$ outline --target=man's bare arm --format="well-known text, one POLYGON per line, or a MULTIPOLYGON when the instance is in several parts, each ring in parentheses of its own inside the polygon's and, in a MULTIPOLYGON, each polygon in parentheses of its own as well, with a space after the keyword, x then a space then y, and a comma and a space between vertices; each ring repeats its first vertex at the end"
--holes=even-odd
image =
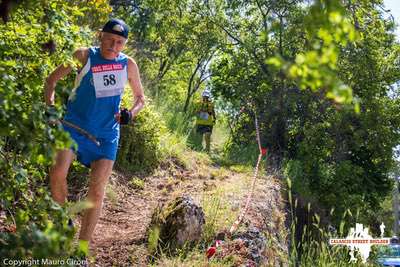
MULTIPOLYGON (((68 75, 72 70, 72 66, 62 64, 57 67, 47 78, 45 82, 45 103, 48 105, 54 105, 55 97, 55 88, 58 81, 68 75)), ((86 63, 88 55, 88 49, 86 48, 81 48, 77 50, 73 53, 73 58, 77 60, 83 65, 86 63)))
POLYGON ((134 103, 132 108, 130 111, 133 119, 136 116, 144 106, 145 102, 145 99, 140 77, 138 67, 136 63, 132 58, 128 58, 128 80, 134 96, 134 103))

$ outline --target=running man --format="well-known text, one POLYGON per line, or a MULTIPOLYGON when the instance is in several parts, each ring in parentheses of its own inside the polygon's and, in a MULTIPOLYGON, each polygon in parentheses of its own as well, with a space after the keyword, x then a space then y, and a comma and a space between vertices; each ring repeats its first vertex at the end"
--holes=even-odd
MULTIPOLYGON (((126 24, 122 20, 116 19, 111 19, 104 26, 100 34, 100 47, 81 48, 76 50, 73 56, 81 65, 75 81, 75 87, 68 100, 66 113, 63 120, 63 127, 70 135, 77 145, 77 149, 73 148, 57 152, 55 164, 51 168, 49 173, 52 198, 61 205, 65 203, 67 196, 67 177, 69 168, 75 157, 84 165, 90 168, 89 192, 86 199, 92 203, 93 207, 85 211, 82 220, 79 239, 90 242, 97 222, 101 212, 105 188, 112 171, 113 165, 116 157, 120 132, 120 124, 127 123, 134 118, 144 106, 144 95, 137 64, 134 60, 121 52, 124 48, 127 42, 129 30, 126 24), (127 82, 133 91, 134 100, 133 107, 129 110, 120 110, 121 95, 127 82), (94 142, 80 131, 79 128, 96 138, 98 143, 94 142)), ((46 80, 45 89, 45 101, 48 106, 54 105, 56 83, 72 71, 72 66, 67 66, 62 64, 55 69, 46 80)))

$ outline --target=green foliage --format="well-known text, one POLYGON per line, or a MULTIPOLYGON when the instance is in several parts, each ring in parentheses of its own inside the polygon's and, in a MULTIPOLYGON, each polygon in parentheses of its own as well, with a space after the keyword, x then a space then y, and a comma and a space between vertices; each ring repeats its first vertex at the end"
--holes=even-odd
POLYGON ((75 231, 67 224, 68 220, 68 215, 58 204, 53 204, 44 190, 39 190, 34 196, 34 202, 32 198, 29 208, 24 209, 20 209, 16 212, 15 219, 17 230, 15 233, 0 233, 0 239, 2 243, 0 250, 0 257, 3 259, 26 259, 27 257, 35 259, 66 259, 73 255, 86 255, 87 253, 83 247, 74 247, 73 239, 75 231))
MULTIPOLYGON (((91 40, 91 32, 89 28, 79 24, 87 14, 94 13, 103 19, 106 15, 107 5, 105 1, 90 1, 84 4, 78 1, 66 1, 53 0, 49 1, 24 1, 13 8, 8 22, 0 24, 0 167, 0 211, 7 211, 7 224, 16 224, 16 233, 1 233, 1 240, 5 242, 1 247, 1 257, 17 258, 21 259, 35 257, 64 258, 75 253, 72 244, 72 230, 66 228, 67 215, 63 209, 52 203, 45 181, 47 169, 57 149, 68 147, 72 144, 67 135, 62 131, 61 126, 51 127, 44 116, 43 85, 46 77, 58 64, 71 62, 71 55, 76 46, 85 45, 91 40)), ((61 107, 62 99, 57 98, 57 106, 61 107)), ((60 110, 51 116, 60 117, 60 110)), ((56 89, 60 91, 62 85, 56 89)))
POLYGON ((167 133, 167 129, 164 122, 154 109, 154 107, 148 104, 139 114, 132 125, 125 126, 121 128, 120 148, 117 156, 116 165, 119 169, 134 172, 147 172, 153 170, 159 164, 163 157, 161 149, 161 136, 167 133))
POLYGON ((2 245, 0 248, 0 258, 19 259, 31 258, 38 259, 46 258, 53 259, 64 259, 74 255, 85 255, 85 250, 79 247, 75 249, 73 241, 75 230, 68 225, 68 221, 69 213, 57 204, 51 201, 46 188, 42 184, 35 190, 27 190, 20 193, 22 197, 19 204, 7 210, 11 213, 6 224, 16 224, 16 232, 0 232, 0 238, 2 245))
POLYGON ((168 129, 172 130, 176 135, 183 139, 183 143, 187 139, 190 133, 190 130, 194 127, 195 123, 195 118, 191 112, 185 113, 178 107, 172 103, 173 102, 168 100, 164 102, 160 101, 160 102, 157 106, 159 111, 167 125, 168 129))
POLYGON ((174 114, 179 110, 187 113, 192 101, 196 97, 199 90, 203 89, 209 76, 208 65, 214 56, 219 44, 218 40, 223 39, 222 33, 218 30, 216 25, 212 24, 199 13, 201 9, 201 3, 190 1, 157 1, 146 0, 137 2, 133 5, 128 1, 117 1, 113 2, 115 15, 126 18, 132 30, 132 40, 129 44, 128 52, 132 54, 138 62, 143 79, 144 86, 148 89, 147 93, 158 103, 168 106, 171 110, 167 113, 174 114))
POLYGON ((239 144, 234 140, 229 140, 225 145, 223 153, 224 153, 224 160, 231 163, 239 163, 253 165, 257 160, 257 159, 259 152, 258 144, 256 144, 256 140, 255 139, 253 143, 245 144, 239 144))
MULTIPOLYGON (((344 47, 349 43, 356 41, 358 35, 348 15, 348 13, 339 1, 331 1, 320 0, 315 2, 307 12, 305 19, 306 34, 308 43, 303 51, 296 54, 293 62, 288 62, 283 59, 282 55, 268 59, 267 62, 283 70, 291 79, 295 79, 301 89, 310 89, 313 91, 321 90, 323 87, 327 97, 339 103, 351 103, 353 100, 352 91, 350 87, 338 77, 337 69, 340 47, 344 47)), ((358 102, 357 109, 359 109, 358 102)))

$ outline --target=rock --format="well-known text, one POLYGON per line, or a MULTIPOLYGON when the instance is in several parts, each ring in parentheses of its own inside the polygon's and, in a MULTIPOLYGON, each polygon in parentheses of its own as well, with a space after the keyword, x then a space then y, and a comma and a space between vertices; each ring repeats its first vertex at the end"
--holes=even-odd
POLYGON ((234 265, 246 267, 251 266, 267 266, 267 259, 264 255, 267 240, 259 229, 251 226, 246 231, 235 233, 230 239, 225 241, 220 247, 220 251, 216 253, 216 257, 221 259, 225 258, 232 257, 236 258, 234 265))
POLYGON ((244 232, 240 232, 234 235, 233 235, 232 239, 240 239, 244 241, 245 245, 248 249, 248 254, 249 258, 248 259, 255 262, 258 267, 261 264, 265 261, 263 254, 264 251, 266 247, 266 243, 267 241, 263 234, 262 235, 261 231, 254 227, 250 227, 244 232))
POLYGON ((169 253, 173 254, 177 249, 189 246, 200 240, 202 233, 204 223, 205 225, 204 213, 201 207, 197 206, 191 198, 187 196, 181 196, 159 208, 153 213, 152 221, 150 225, 148 233, 149 239, 149 249, 151 253, 159 252, 160 248, 164 252, 168 251, 169 253))

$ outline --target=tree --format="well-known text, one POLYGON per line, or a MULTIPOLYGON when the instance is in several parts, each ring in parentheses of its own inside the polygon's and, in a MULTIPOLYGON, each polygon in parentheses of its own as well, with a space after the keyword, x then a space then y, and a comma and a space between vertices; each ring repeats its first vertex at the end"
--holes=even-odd
MULTIPOLYGON (((201 85, 208 77, 208 63, 215 53, 218 36, 218 32, 202 17, 195 12, 198 3, 194 1, 111 1, 115 8, 115 15, 123 17, 129 17, 127 21, 132 30, 133 36, 130 44, 141 68, 146 86, 154 97, 162 99, 171 95, 172 87, 179 87, 178 98, 184 101, 182 109, 186 112, 193 96, 199 89, 201 85), (176 85, 176 80, 186 80, 185 88, 176 85)), ((176 93, 170 100, 176 102, 176 93)))
POLYGON ((366 207, 376 211, 382 198, 390 192, 391 184, 388 173, 392 165, 392 149, 399 143, 399 118, 397 113, 399 101, 389 96, 391 85, 398 80, 398 46, 392 33, 394 23, 383 18, 379 2, 363 1, 354 2, 350 1, 345 6, 338 1, 317 1, 308 6, 302 1, 236 1, 226 5, 214 6, 208 10, 211 20, 226 33, 229 44, 211 65, 213 91, 232 104, 231 117, 237 123, 232 126, 236 143, 249 144, 254 140, 255 130, 252 122, 256 113, 261 123, 261 129, 265 145, 269 150, 271 157, 268 161, 278 170, 283 166, 294 181, 294 188, 308 198, 317 202, 328 210, 334 205, 340 213, 350 206, 354 209, 366 207))

